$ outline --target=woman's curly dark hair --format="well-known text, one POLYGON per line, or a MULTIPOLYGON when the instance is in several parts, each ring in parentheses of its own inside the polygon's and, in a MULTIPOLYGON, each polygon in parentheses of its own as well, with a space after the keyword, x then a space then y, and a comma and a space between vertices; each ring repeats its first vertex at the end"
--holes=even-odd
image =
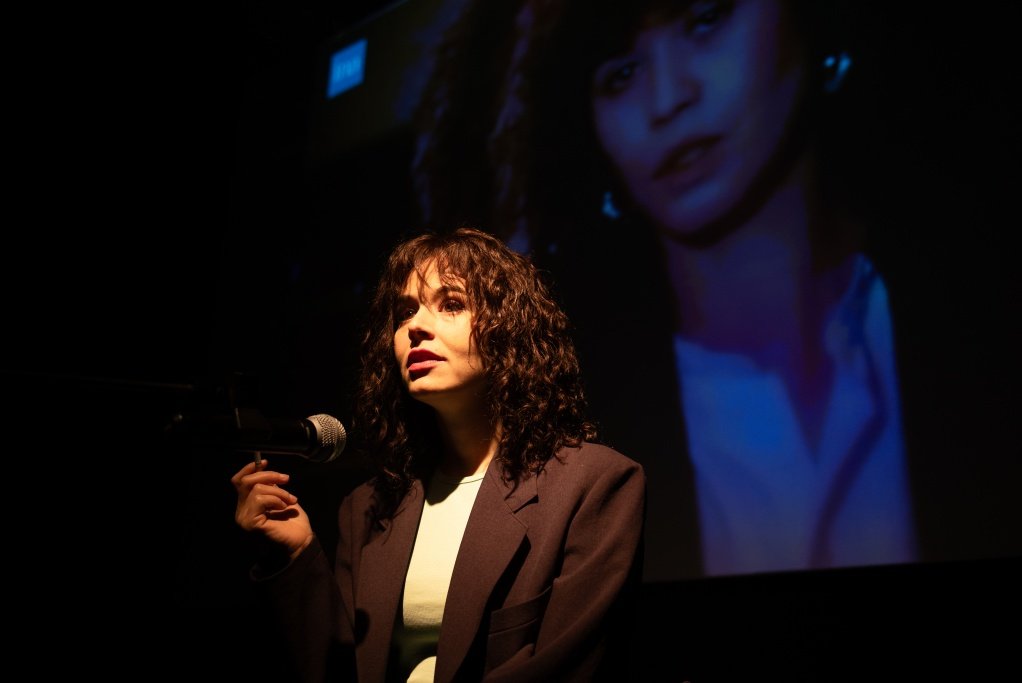
POLYGON ((579 368, 568 321, 534 264, 493 235, 466 226, 447 233, 426 233, 399 244, 389 256, 371 303, 362 348, 362 365, 355 418, 365 440, 368 454, 378 469, 375 485, 385 516, 393 510, 415 478, 427 477, 439 458, 440 440, 434 409, 409 397, 394 352, 394 332, 398 326, 396 311, 399 299, 412 272, 422 277, 429 266, 434 264, 442 281, 462 280, 472 315, 472 337, 485 367, 487 412, 500 428, 496 457, 507 480, 515 481, 535 473, 564 446, 576 446, 596 436, 595 426, 585 417, 586 406, 579 368))

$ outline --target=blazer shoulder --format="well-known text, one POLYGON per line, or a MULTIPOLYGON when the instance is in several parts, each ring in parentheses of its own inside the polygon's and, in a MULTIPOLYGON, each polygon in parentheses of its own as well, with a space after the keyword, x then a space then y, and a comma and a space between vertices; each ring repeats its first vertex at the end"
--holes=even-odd
POLYGON ((566 448, 562 449, 562 453, 569 451, 575 451, 578 457, 587 458, 593 461, 605 462, 609 464, 617 464, 623 466, 629 466, 642 467, 637 461, 610 446, 588 441, 582 443, 578 448, 566 448))
POLYGON ((583 469, 612 474, 636 474, 645 477, 642 465, 638 462, 611 447, 593 442, 583 442, 579 447, 563 447, 552 461, 558 463, 557 467, 567 470, 583 469))

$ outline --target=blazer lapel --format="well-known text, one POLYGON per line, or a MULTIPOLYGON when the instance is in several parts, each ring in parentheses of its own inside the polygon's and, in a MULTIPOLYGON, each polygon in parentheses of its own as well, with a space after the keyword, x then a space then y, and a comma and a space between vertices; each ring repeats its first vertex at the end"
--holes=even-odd
POLYGON ((382 531, 363 548, 359 571, 359 582, 356 600, 356 632, 366 632, 365 640, 355 648, 360 681, 385 681, 394 625, 405 578, 423 508, 424 492, 422 483, 416 480, 392 519, 384 522, 382 531), (364 631, 358 626, 359 620, 369 619, 368 629, 364 631))
POLYGON ((527 532, 527 527, 513 514, 536 496, 536 477, 530 477, 513 489, 502 480, 499 464, 494 460, 490 464, 469 518, 452 575, 439 639, 435 679, 437 683, 451 680, 466 656, 480 626, 489 597, 497 581, 517 551, 527 532))

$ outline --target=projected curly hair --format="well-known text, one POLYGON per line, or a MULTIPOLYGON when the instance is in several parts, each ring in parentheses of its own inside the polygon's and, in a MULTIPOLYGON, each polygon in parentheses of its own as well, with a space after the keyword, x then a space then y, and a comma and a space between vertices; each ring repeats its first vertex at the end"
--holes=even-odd
POLYGON ((595 427, 585 416, 586 406, 577 358, 569 332, 569 322, 533 264, 492 235, 470 228, 459 228, 451 232, 424 234, 399 244, 388 258, 370 306, 362 348, 362 364, 355 414, 370 457, 378 469, 375 485, 387 517, 416 478, 429 475, 439 458, 440 437, 432 408, 409 397, 394 354, 394 330, 399 326, 394 312, 410 273, 422 275, 434 263, 442 280, 462 279, 473 315, 472 334, 485 367, 487 411, 500 426, 497 458, 508 481, 538 473, 546 462, 563 446, 577 446, 596 435, 595 427))

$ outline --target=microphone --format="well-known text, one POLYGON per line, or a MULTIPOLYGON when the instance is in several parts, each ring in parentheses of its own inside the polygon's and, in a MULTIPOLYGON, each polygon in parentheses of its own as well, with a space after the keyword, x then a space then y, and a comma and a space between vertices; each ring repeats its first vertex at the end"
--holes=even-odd
POLYGON ((337 418, 326 414, 318 414, 303 418, 268 418, 253 409, 235 408, 232 413, 198 417, 181 414, 175 415, 169 428, 171 439, 178 443, 197 445, 227 447, 237 451, 254 453, 257 463, 263 454, 296 455, 317 463, 328 463, 337 458, 345 448, 347 436, 345 428, 337 418))

